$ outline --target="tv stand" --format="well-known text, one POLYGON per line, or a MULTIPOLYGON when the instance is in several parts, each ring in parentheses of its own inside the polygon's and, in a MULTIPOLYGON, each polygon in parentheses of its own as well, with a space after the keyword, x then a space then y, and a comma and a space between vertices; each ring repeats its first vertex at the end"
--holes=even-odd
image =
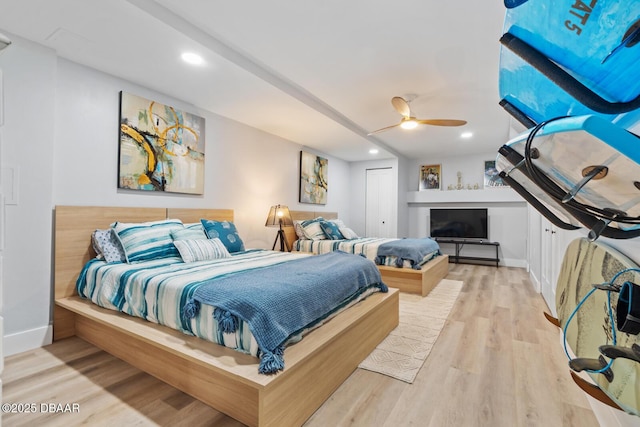
POLYGON ((495 262, 497 268, 499 265, 499 250, 500 242, 493 242, 482 239, 442 238, 436 237, 433 239, 440 243, 449 243, 455 245, 455 255, 449 255, 449 261, 453 263, 458 263, 466 261, 472 261, 495 262), (495 257, 463 256, 459 254, 466 244, 472 245, 491 246, 495 246, 495 257))

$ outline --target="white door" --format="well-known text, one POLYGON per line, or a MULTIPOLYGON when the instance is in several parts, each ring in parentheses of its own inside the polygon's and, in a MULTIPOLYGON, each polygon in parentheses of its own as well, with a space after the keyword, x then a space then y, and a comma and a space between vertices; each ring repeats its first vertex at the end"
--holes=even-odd
POLYGON ((393 170, 390 168, 382 169, 370 169, 366 171, 366 183, 365 220, 366 236, 371 237, 395 237, 396 232, 394 212, 395 212, 394 206, 395 200, 393 189, 393 170))
POLYGON ((537 292, 541 292, 541 260, 542 254, 541 241, 543 228, 541 223, 543 216, 530 205, 528 205, 528 247, 528 269, 534 286, 537 292))

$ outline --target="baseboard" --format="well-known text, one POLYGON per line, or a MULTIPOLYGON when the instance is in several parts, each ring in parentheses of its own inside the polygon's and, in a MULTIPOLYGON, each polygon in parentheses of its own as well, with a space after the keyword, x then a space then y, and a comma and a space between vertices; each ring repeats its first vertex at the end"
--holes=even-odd
POLYGON ((535 292, 541 293, 541 283, 537 277, 535 276, 534 272, 530 270, 529 272, 529 276, 534 288, 537 291, 535 292))
POLYGON ((53 328, 51 324, 47 326, 4 336, 3 345, 4 357, 41 347, 52 343, 53 333, 53 328))
POLYGON ((508 259, 506 258, 501 260, 500 265, 502 266, 511 267, 522 268, 526 268, 527 266, 527 262, 526 260, 516 259, 508 259))

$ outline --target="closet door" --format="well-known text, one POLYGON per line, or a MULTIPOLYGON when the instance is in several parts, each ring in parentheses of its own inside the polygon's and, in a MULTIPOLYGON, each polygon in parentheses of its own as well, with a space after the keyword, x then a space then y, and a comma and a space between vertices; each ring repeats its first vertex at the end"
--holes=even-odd
POLYGON ((534 287, 537 292, 541 293, 541 266, 542 250, 541 246, 542 234, 542 229, 541 222, 543 218, 541 214, 529 204, 527 208, 528 214, 528 244, 527 248, 528 264, 528 268, 531 280, 534 287))
POLYGON ((397 228, 395 223, 394 208, 395 199, 393 189, 394 181, 393 170, 389 168, 382 169, 370 169, 366 171, 366 188, 365 217, 366 237, 395 237, 397 228))
POLYGON ((557 228, 550 223, 544 216, 541 220, 541 292, 544 300, 554 316, 556 315, 555 302, 555 295, 557 275, 557 260, 558 256, 557 245, 557 228))

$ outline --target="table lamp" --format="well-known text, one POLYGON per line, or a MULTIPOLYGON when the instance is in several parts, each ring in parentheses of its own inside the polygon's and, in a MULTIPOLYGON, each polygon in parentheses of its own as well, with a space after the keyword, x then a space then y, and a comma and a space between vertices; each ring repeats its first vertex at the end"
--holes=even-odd
POLYGON ((284 251, 286 246, 287 251, 291 250, 286 240, 283 228, 285 226, 293 226, 293 221, 288 207, 279 204, 271 207, 265 225, 269 227, 279 227, 277 235, 272 248, 274 250, 279 239, 280 241, 280 251, 284 251))

